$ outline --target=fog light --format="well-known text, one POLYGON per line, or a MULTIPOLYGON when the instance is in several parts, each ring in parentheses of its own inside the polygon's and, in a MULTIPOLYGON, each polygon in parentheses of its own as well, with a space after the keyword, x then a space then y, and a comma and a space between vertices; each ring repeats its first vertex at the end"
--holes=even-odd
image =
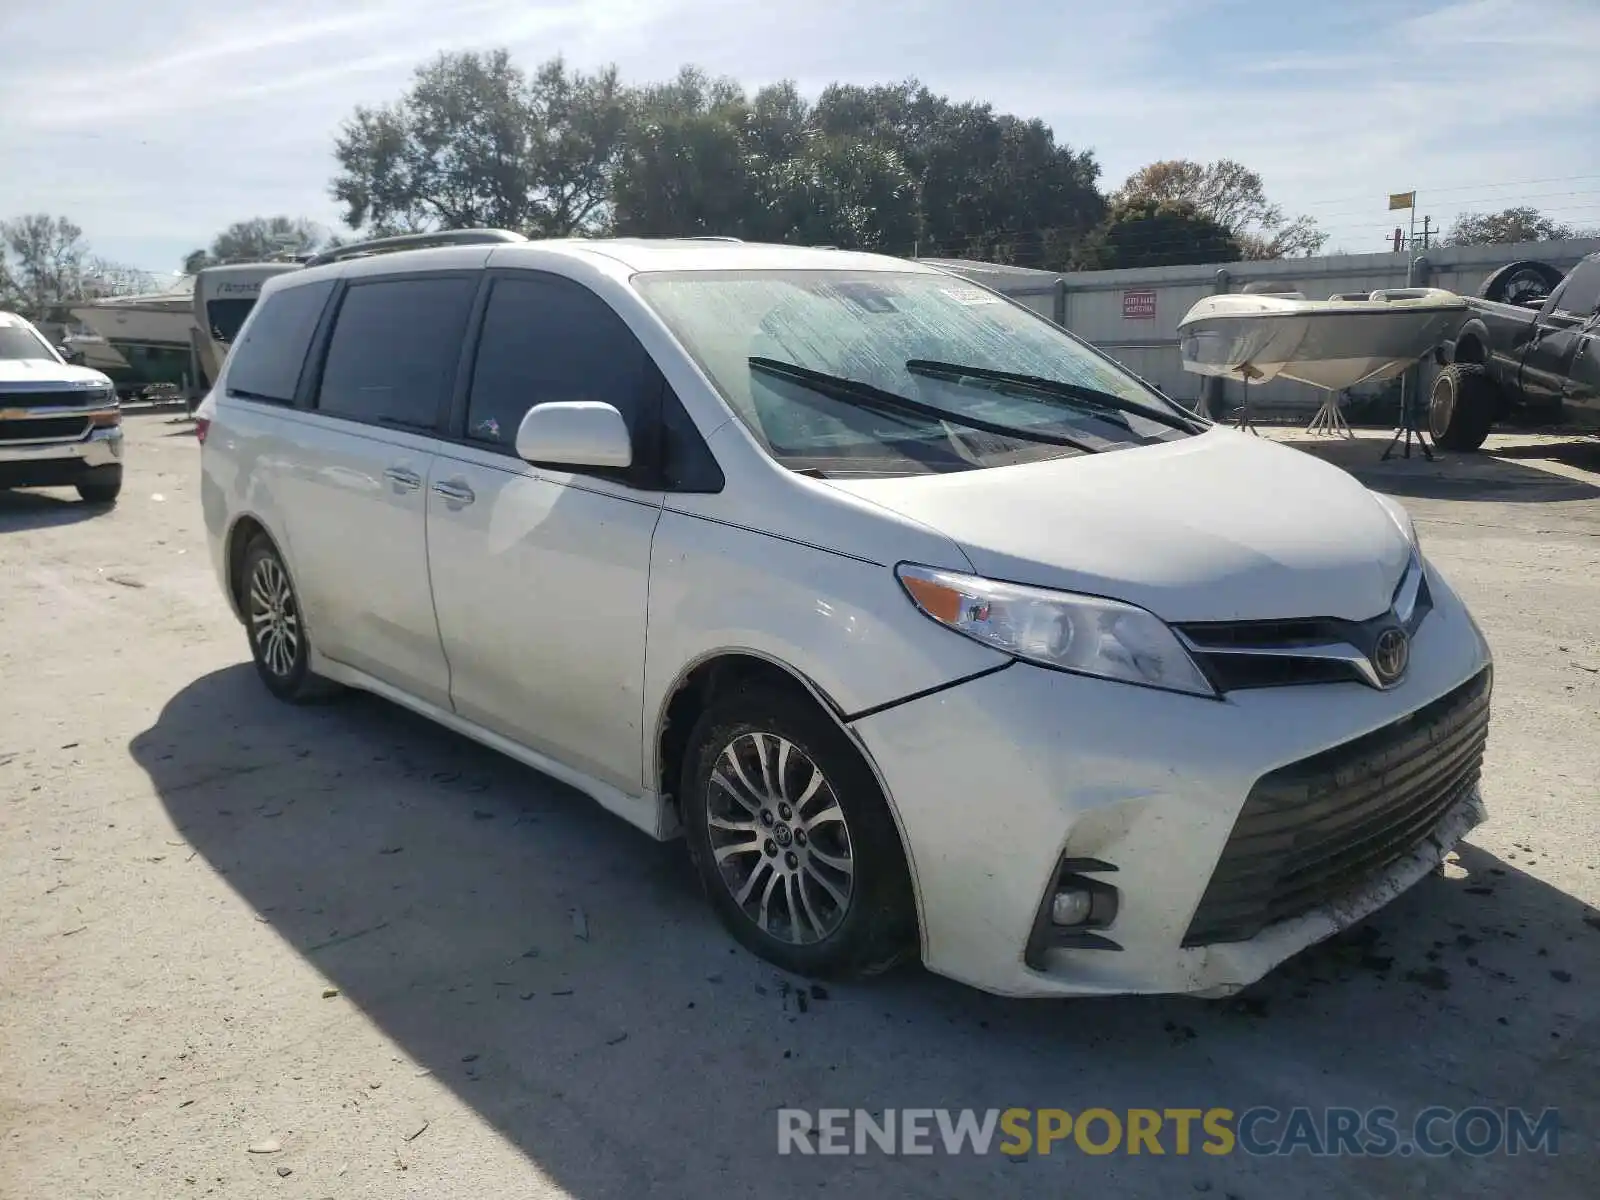
POLYGON ((1050 913, 1052 923, 1059 926, 1072 926, 1081 925, 1089 919, 1093 906, 1093 895, 1089 890, 1075 889, 1057 890, 1052 899, 1050 913))

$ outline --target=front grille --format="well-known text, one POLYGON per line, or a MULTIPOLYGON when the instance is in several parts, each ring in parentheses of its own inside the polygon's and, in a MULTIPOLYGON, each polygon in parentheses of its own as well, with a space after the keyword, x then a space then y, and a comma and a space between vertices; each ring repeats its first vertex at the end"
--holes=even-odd
POLYGON ((35 390, 0 391, 0 409, 69 406, 80 405, 91 399, 100 399, 100 393, 88 389, 35 390))
POLYGON ((1445 696, 1383 728, 1265 775, 1251 789, 1182 943, 1187 947, 1251 939, 1268 926, 1335 900, 1378 875, 1416 848, 1479 778, 1489 719, 1491 672, 1489 668, 1445 696))
POLYGON ((54 417, 27 419, 0 419, 0 442, 12 442, 49 439, 54 440, 78 439, 85 435, 90 427, 87 416, 60 416, 54 417))
POLYGON ((1348 681, 1383 686, 1372 672, 1372 655, 1380 635, 1397 626, 1413 636, 1432 607, 1432 599, 1419 558, 1414 558, 1396 588, 1389 610, 1362 622, 1329 617, 1183 623, 1174 627, 1186 649, 1213 686, 1222 694, 1241 689, 1348 681), (1408 584, 1415 579, 1415 593, 1408 592, 1408 584))

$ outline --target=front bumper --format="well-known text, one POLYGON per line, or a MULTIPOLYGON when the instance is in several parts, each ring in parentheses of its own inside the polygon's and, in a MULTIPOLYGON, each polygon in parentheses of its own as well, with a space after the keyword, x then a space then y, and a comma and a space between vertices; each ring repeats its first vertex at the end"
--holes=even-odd
POLYGON ((85 436, 69 440, 0 441, 0 487, 59 486, 70 485, 92 470, 121 464, 123 453, 123 431, 119 425, 92 428, 85 436))
POLYGON ((852 725, 885 784, 907 848, 917 893, 925 964, 932 970, 1008 996, 1178 992, 1221 996, 1253 982, 1287 957, 1368 915, 1424 876, 1484 813, 1476 785, 1455 799, 1417 849, 1332 901, 1268 926, 1249 940, 1185 947, 1183 942, 1246 799, 1261 776, 1393 723, 1475 677, 1490 663, 1488 647, 1457 595, 1429 568, 1435 608, 1416 632, 1408 677, 1388 692, 1344 682, 1239 691, 1214 701, 1096 680, 1021 664, 859 720, 852 725), (1026 960, 1028 939, 1063 856, 1115 864, 1116 873, 1098 876, 1120 893, 1115 921, 1104 933, 1122 949, 1051 949, 1031 967, 1026 960))

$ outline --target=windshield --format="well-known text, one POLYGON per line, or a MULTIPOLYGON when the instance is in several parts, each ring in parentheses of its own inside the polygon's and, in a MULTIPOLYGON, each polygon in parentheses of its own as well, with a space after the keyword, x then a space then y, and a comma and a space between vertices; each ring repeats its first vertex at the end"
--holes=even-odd
POLYGON ((212 339, 225 344, 231 344, 238 334, 245 320, 257 302, 256 296, 245 299, 218 299, 207 301, 206 310, 212 339))
POLYGON ((7 323, 0 323, 0 360, 41 360, 54 362, 58 359, 48 344, 28 325, 7 323))
POLYGON ((963 470, 1124 448, 1189 436, 1192 417, 1050 322, 1000 296, 953 276, 929 272, 811 271, 644 272, 633 281, 767 450, 787 466, 829 475, 890 475, 963 470), (1056 392, 966 376, 942 368, 948 365, 1069 386, 1056 392), (902 407, 861 401, 831 381, 859 385, 911 403, 902 407))

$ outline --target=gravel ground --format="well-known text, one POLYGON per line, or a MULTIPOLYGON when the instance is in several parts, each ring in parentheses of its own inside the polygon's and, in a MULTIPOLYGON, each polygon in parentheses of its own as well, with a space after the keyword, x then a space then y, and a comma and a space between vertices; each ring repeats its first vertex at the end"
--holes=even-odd
POLYGON ((1374 439, 1312 445, 1410 504, 1430 555, 1468 598, 1497 653, 1497 702, 1484 783, 1493 819, 1472 836, 1450 878, 1431 877, 1351 935, 1303 954, 1237 1000, 1002 1001, 911 969, 874 983, 810 992, 730 946, 699 896, 678 846, 656 844, 562 787, 371 697, 297 710, 275 704, 258 684, 207 564, 197 500, 197 446, 179 418, 131 417, 128 485, 116 510, 97 514, 64 492, 0 495, 0 1195, 7 1197, 661 1197, 834 1195, 1171 1197, 1197 1191, 1249 1200, 1400 1195, 1600 1196, 1595 1134, 1600 1082, 1600 443, 1498 435, 1479 459, 1379 463, 1374 439), (990 1157, 777 1157, 777 1107, 1231 1107, 1261 1105, 1559 1107, 1560 1155, 1351 1158, 1146 1155, 990 1157))

